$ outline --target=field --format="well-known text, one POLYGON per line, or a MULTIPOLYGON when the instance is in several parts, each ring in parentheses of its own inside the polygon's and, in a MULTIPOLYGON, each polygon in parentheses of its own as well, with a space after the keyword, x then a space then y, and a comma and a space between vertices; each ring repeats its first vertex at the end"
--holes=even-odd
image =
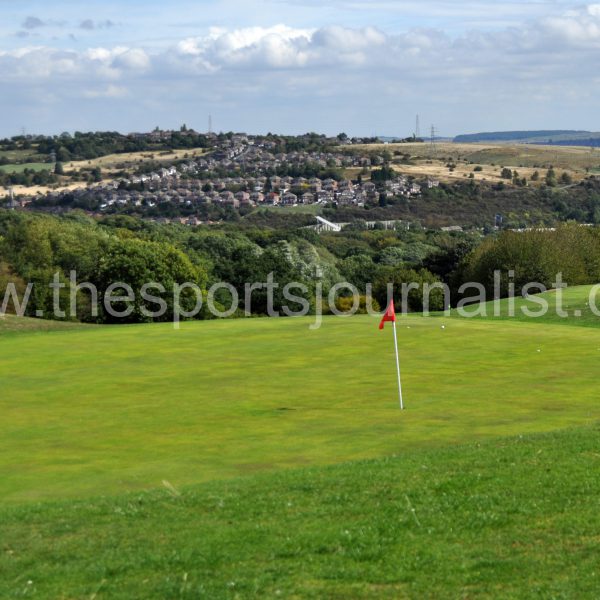
POLYGON ((151 161, 158 162, 170 162, 188 157, 193 158, 198 158, 204 154, 205 150, 201 148, 186 149, 167 151, 146 151, 142 152, 114 154, 101 157, 96 159, 70 162, 64 164, 65 170, 69 171, 75 169, 99 167, 108 172, 126 170, 130 170, 138 166, 142 163, 151 161))
POLYGON ((48 157, 46 155, 40 154, 34 149, 28 150, 0 150, 0 158, 8 159, 12 163, 39 162, 48 157))
MULTIPOLYGON (((555 290, 525 298, 518 296, 512 301, 505 299, 498 302, 497 307, 493 301, 482 305, 475 305, 463 308, 464 316, 477 319, 482 318, 499 321, 517 321, 530 323, 574 326, 581 327, 600 327, 600 288, 588 286, 566 288, 561 291, 559 296, 555 290), (540 301, 547 303, 548 309, 544 314, 540 314, 540 301)), ((458 311, 453 311, 454 315, 458 316, 458 311)))
POLYGON ((0 171, 6 173, 22 173, 26 169, 36 171, 53 170, 53 165, 49 163, 23 163, 25 164, 20 164, 0 165, 0 171))
POLYGON ((139 598, 275 599, 419 599, 494 598, 509 599, 560 598, 595 599, 600 586, 598 564, 600 516, 600 455, 597 450, 600 431, 597 426, 537 436, 526 436, 435 450, 408 451, 395 458, 254 476, 180 491, 167 485, 154 493, 1 510, 0 597, 124 599, 139 598))
POLYGON ((253 212, 258 212, 262 211, 273 212, 278 214, 293 215, 297 214, 320 215, 323 211, 323 206, 320 204, 309 204, 305 205, 299 204, 301 205, 289 206, 274 206, 260 207, 253 212))
MULTIPOLYGON (((196 158, 202 155, 206 151, 203 149, 191 149, 167 151, 153 151, 107 155, 96 159, 90 160, 68 162, 63 165, 66 172, 82 169, 90 169, 99 166, 103 171, 104 181, 110 181, 115 174, 122 171, 131 172, 142 163, 152 161, 159 163, 164 162, 171 162, 185 157, 196 158)), ((50 187, 46 186, 12 186, 16 195, 24 194, 29 195, 44 194, 54 189, 66 190, 87 187, 87 182, 77 182, 68 184, 50 187)), ((45 163, 29 163, 25 164, 13 164, 0 166, 0 171, 8 173, 20 173, 26 168, 37 170, 49 170, 53 168, 53 164, 45 163)), ((27 156, 26 151, 14 151, 10 152, 0 152, 0 156, 3 155, 12 160, 22 159, 27 156)), ((0 198, 6 197, 9 192, 5 189, 0 189, 0 198)))
POLYGON ((463 144, 447 142, 439 142, 433 150, 429 143, 409 144, 388 144, 361 146, 354 146, 363 150, 396 151, 411 155, 413 164, 396 166, 396 170, 404 174, 419 177, 429 176, 448 182, 466 179, 472 173, 476 181, 486 180, 493 182, 501 181, 500 173, 504 166, 518 171, 520 176, 529 179, 536 170, 540 172, 542 181, 546 169, 553 166, 559 175, 563 172, 568 172, 574 181, 578 181, 587 175, 587 169, 592 173, 600 171, 600 150, 583 147, 567 147, 518 144, 463 144), (446 165, 450 163, 457 165, 452 173, 446 165), (482 171, 474 172, 476 166, 482 167, 482 171))
POLYGON ((379 332, 372 317, 326 320, 319 331, 309 331, 310 320, 254 320, 185 323, 179 332, 168 325, 116 327, 1 336, 0 377, 11 380, 10 392, 3 395, 0 429, 0 496, 6 502, 53 499, 154 488, 165 478, 177 486, 269 470, 384 456, 411 448, 549 430, 588 422, 597 416, 595 366, 600 356, 600 329, 533 323, 450 318, 442 330, 440 318, 403 317, 400 332, 408 410, 403 416, 397 411, 391 337, 379 332))
MULTIPOLYGON (((539 598, 593 598, 600 584, 597 564, 600 498, 597 363, 600 356, 600 320, 586 313, 581 320, 433 317, 402 317, 399 332, 407 411, 398 411, 391 331, 378 332, 376 318, 326 319, 321 329, 309 331, 310 319, 262 319, 184 323, 178 332, 168 325, 82 328, 56 325, 55 331, 35 332, 34 322, 0 321, 0 378, 10 384, 0 398, 0 573, 0 597, 87 598, 174 597, 205 598, 539 598)), ((590 288, 575 288, 564 295, 570 311, 585 309, 590 288)))

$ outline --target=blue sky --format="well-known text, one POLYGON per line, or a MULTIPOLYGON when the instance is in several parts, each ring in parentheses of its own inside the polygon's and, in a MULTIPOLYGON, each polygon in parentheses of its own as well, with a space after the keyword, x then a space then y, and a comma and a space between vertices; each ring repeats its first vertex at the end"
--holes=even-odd
POLYGON ((0 136, 13 135, 22 131, 49 133, 89 129, 147 130, 155 126, 176 127, 184 123, 203 131, 210 113, 217 129, 256 132, 277 131, 291 134, 311 130, 332 133, 406 135, 412 133, 417 112, 424 128, 434 123, 442 135, 493 129, 550 128, 600 129, 596 109, 600 82, 596 66, 600 61, 600 4, 541 0, 536 2, 389 1, 265 0, 259 2, 231 0, 114 1, 0 1, 0 136))

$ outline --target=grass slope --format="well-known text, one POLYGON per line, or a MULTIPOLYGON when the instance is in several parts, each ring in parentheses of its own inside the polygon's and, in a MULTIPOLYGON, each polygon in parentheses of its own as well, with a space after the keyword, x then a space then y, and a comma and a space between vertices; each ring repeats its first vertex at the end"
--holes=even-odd
POLYGON ((328 318, 320 331, 309 331, 309 319, 258 319, 184 324, 179 332, 168 325, 118 327, 0 336, 0 379, 6 383, 0 398, 0 500, 4 503, 81 497, 154 488, 165 478, 177 486, 284 468, 387 456, 413 448, 425 448, 497 436, 547 431, 598 419, 597 362, 600 355, 600 330, 527 323, 448 319, 443 330, 439 318, 405 318, 399 326, 407 412, 398 411, 391 331, 379 332, 375 319, 360 317, 351 319, 328 318))
MULTIPOLYGON (((481 318, 504 321, 508 320, 540 325, 554 324, 584 327, 600 327, 600 316, 594 313, 594 306, 596 309, 596 313, 600 312, 600 289, 596 290, 594 286, 578 286, 564 289, 560 292, 560 297, 554 290, 526 298, 518 297, 513 300, 505 299, 499 301, 496 309, 494 302, 490 302, 483 305, 476 305, 463 309, 466 313, 477 319, 481 318), (547 302, 548 310, 544 315, 540 314, 540 301, 547 302), (528 316, 523 310, 536 313, 536 316, 528 316), (565 312, 562 316, 558 313, 559 309, 565 312), (485 311, 477 315, 475 314, 480 311, 485 311)), ((458 316, 458 311, 453 311, 453 316, 458 316)))
POLYGON ((211 598, 395 599, 516 598, 596 599, 600 588, 598 563, 600 520, 600 427, 595 427, 433 450, 412 451, 391 459, 261 475, 184 490, 166 490, 123 497, 5 509, 0 512, 0 598, 211 598))

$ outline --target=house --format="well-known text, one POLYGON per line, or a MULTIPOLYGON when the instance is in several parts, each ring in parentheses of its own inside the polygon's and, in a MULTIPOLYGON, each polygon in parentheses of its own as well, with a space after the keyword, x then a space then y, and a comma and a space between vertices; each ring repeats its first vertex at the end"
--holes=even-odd
POLYGON ((239 202, 231 191, 224 191, 220 193, 219 197, 221 202, 228 205, 235 205, 239 206, 239 202))
POLYGON ((248 204, 250 201, 250 194, 244 191, 240 191, 235 194, 235 198, 242 204, 248 204))
POLYGON ((317 201, 320 203, 325 203, 332 202, 335 200, 335 196, 334 192, 325 190, 323 190, 317 193, 317 201))
POLYGON ((283 194, 282 195, 281 201, 282 205, 296 205, 298 202, 298 197, 294 194, 290 192, 287 192, 283 194))

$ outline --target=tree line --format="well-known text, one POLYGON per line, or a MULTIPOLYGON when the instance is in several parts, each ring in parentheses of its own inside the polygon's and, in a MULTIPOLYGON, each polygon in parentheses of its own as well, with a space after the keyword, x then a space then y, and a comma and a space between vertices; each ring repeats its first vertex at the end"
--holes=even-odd
MULTIPOLYGON (((116 321, 101 306, 98 315, 93 313, 90 295, 85 289, 78 291, 76 315, 71 310, 68 285, 71 271, 77 271, 77 282, 94 283, 102 297, 114 282, 124 282, 137 291, 147 282, 159 283, 167 292, 154 294, 166 303, 167 311, 159 317, 148 316, 151 306, 142 298, 136 298, 131 314, 117 322, 142 322, 171 319, 174 311, 173 286, 191 282, 204 294, 220 281, 231 284, 240 298, 240 310, 232 316, 243 316, 246 311, 256 316, 269 314, 269 299, 264 289, 256 289, 247 305, 246 283, 265 283, 270 273, 279 286, 275 293, 273 309, 280 312, 288 303, 281 290, 288 284, 299 283, 306 287, 301 296, 314 310, 320 286, 327 293, 336 283, 349 282, 364 296, 369 284, 377 306, 386 306, 390 283, 399 299, 402 284, 415 283, 420 287, 408 295, 408 310, 423 310, 423 284, 446 283, 451 289, 453 303, 459 299, 457 291, 464 282, 478 282, 493 294, 494 272, 513 270, 516 287, 535 281, 550 287, 559 271, 569 285, 595 283, 600 280, 600 234, 598 228, 564 225, 555 230, 495 233, 484 237, 479 234, 449 233, 422 229, 390 231, 351 227, 341 233, 318 234, 313 230, 283 222, 277 229, 262 223, 242 221, 208 228, 192 228, 176 225, 162 225, 122 215, 94 219, 76 210, 61 217, 0 210, 0 303, 9 282, 14 282, 22 295, 29 283, 35 284, 26 312, 33 317, 40 310, 51 314, 55 291, 48 286, 56 274, 66 287, 60 289, 64 318, 103 323, 116 321)), ((230 292, 222 288, 215 296, 216 305, 225 307, 231 304, 230 292)), ((444 294, 435 292, 429 309, 443 310, 444 294)), ((179 301, 188 310, 196 301, 189 289, 179 301)), ((343 305, 347 291, 334 301, 343 305)), ((503 279, 502 294, 508 294, 507 281, 503 279)), ((211 318, 204 309, 197 318, 211 318)))

